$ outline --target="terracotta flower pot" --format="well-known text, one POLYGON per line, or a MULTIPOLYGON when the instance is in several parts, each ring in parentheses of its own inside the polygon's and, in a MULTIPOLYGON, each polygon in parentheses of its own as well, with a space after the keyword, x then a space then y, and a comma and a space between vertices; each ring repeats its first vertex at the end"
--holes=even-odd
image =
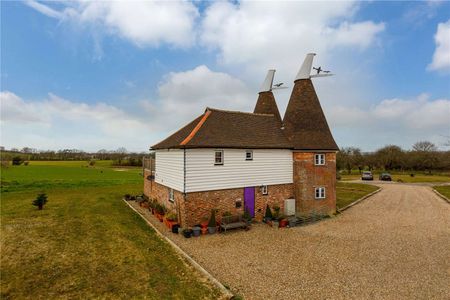
POLYGON ((288 220, 284 219, 283 219, 279 221, 279 227, 282 228, 287 227, 288 223, 288 220))

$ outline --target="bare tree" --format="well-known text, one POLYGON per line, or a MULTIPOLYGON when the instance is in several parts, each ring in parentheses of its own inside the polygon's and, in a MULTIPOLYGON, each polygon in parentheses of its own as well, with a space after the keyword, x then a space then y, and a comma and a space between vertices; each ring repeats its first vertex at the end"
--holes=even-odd
POLYGON ((127 149, 123 147, 119 147, 115 152, 116 152, 118 156, 118 161, 120 166, 121 165, 122 161, 125 157, 125 156, 127 153, 127 149))
POLYGON ((419 151, 428 152, 437 151, 437 147, 432 143, 428 141, 418 141, 420 142, 416 142, 412 147, 414 151, 419 151))

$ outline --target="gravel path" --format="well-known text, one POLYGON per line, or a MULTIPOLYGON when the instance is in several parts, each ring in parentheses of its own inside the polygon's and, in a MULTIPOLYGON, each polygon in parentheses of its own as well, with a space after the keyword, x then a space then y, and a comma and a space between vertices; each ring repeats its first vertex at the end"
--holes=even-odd
POLYGON ((231 287, 232 291, 248 299, 428 299, 450 299, 450 205, 433 193, 430 187, 398 184, 379 184, 383 190, 336 217, 312 225, 287 229, 273 229, 265 225, 254 225, 250 231, 240 231, 188 239, 171 233, 151 215, 149 219, 222 283, 231 287))

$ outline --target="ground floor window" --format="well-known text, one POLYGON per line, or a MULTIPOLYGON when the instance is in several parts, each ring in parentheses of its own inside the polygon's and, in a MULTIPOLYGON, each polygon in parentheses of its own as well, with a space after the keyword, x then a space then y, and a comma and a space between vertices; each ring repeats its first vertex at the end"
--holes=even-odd
POLYGON ((323 187, 319 187, 315 188, 315 198, 318 199, 324 199, 325 197, 325 188, 323 187))
POLYGON ((169 188, 169 200, 170 202, 174 202, 174 190, 171 188, 169 188))

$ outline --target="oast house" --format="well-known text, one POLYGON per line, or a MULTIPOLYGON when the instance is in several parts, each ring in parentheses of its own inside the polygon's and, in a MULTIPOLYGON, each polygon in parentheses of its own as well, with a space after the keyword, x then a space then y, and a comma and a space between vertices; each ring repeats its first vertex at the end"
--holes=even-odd
POLYGON ((224 211, 242 215, 246 207, 252 217, 262 220, 267 205, 281 207, 281 212, 287 215, 334 214, 336 209, 336 153, 338 149, 329 128, 311 79, 320 75, 310 75, 312 63, 315 54, 308 54, 295 80, 291 96, 284 117, 281 118, 272 89, 274 70, 270 70, 262 86, 253 112, 231 111, 209 108, 191 122, 151 148, 155 153, 155 171, 153 175, 150 169, 144 169, 144 193, 177 214, 181 226, 191 226, 210 216, 211 210, 217 209, 218 220, 224 211))

